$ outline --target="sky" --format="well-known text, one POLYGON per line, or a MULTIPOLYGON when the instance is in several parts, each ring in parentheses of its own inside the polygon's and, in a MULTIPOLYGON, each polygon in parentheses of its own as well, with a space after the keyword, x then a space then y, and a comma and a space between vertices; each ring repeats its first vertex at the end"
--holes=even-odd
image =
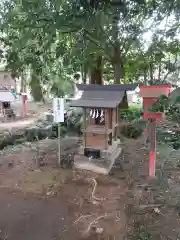
MULTIPOLYGON (((170 29, 175 19, 176 18, 172 15, 167 18, 164 18, 159 25, 153 28, 153 27, 151 28, 149 27, 153 26, 153 19, 151 19, 146 22, 145 23, 146 28, 150 28, 147 32, 143 34, 143 38, 145 42, 145 49, 149 47, 148 46, 151 44, 152 38, 154 33, 158 30, 166 31, 170 29)), ((180 36, 176 36, 179 38, 180 38, 180 36)))

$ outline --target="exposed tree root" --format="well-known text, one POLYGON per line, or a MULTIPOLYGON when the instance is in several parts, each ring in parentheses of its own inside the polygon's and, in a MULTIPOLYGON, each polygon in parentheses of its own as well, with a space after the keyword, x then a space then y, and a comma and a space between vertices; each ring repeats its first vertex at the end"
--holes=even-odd
POLYGON ((95 194, 97 186, 97 182, 94 178, 90 178, 87 180, 93 181, 94 185, 92 193, 92 195, 91 195, 93 200, 99 201, 103 201, 104 199, 103 198, 99 198, 95 196, 95 194))
POLYGON ((106 214, 103 215, 98 217, 89 224, 87 229, 86 232, 87 233, 90 231, 93 224, 97 224, 98 221, 105 218, 109 216, 110 215, 106 213, 106 214))
POLYGON ((97 224, 99 220, 100 221, 102 219, 108 218, 109 217, 113 215, 116 215, 116 220, 117 218, 119 222, 120 218, 121 217, 117 215, 121 214, 118 212, 120 211, 113 213, 106 213, 103 215, 99 216, 89 224, 87 229, 86 232, 86 233, 90 233, 89 232, 94 224, 97 224))
POLYGON ((87 214, 89 215, 83 215, 78 218, 73 224, 76 224, 81 220, 88 217, 92 216, 92 214, 87 214))
POLYGON ((145 205, 139 205, 139 208, 142 209, 151 208, 155 208, 163 206, 163 204, 149 204, 145 205))

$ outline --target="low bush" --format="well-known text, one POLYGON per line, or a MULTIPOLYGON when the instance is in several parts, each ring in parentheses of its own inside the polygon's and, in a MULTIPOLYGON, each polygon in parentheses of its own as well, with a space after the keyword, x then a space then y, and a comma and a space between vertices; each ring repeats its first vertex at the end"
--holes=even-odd
MULTIPOLYGON (((58 124, 54 123, 52 126, 52 130, 50 138, 57 138, 58 136, 58 124)), ((65 126, 61 125, 60 128, 60 133, 61 137, 65 135, 67 132, 67 128, 65 126)))
POLYGON ((135 107, 131 107, 128 109, 124 109, 120 110, 120 119, 122 120, 122 124, 120 126, 120 131, 122 135, 128 138, 133 138, 135 139, 141 136, 144 131, 145 127, 146 127, 147 121, 146 119, 142 119, 141 117, 143 114, 143 110, 135 107))
POLYGON ((82 109, 78 108, 80 109, 73 108, 75 109, 70 109, 67 113, 66 122, 67 132, 75 132, 79 134, 81 134, 81 130, 83 123, 83 113, 82 109))
POLYGON ((127 109, 124 109, 120 110, 120 119, 122 120, 126 120, 130 122, 131 121, 135 119, 139 119, 143 113, 143 110, 135 107, 131 107, 127 109))
POLYGON ((120 130, 121 130, 121 134, 126 137, 128 138, 132 138, 136 139, 140 136, 142 135, 143 131, 143 129, 142 128, 138 126, 134 126, 132 123, 128 123, 128 124, 122 126, 120 130))

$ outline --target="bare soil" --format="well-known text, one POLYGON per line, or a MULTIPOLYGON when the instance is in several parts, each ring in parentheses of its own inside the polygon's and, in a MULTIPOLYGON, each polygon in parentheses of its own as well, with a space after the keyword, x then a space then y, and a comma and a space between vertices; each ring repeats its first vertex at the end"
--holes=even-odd
MULTIPOLYGON (((177 240, 179 236, 179 219, 180 200, 179 182, 180 176, 178 170, 178 152, 170 158, 176 166, 169 167, 169 162, 166 163, 164 173, 157 169, 157 179, 152 181, 148 179, 148 155, 147 150, 143 148, 143 139, 135 140, 125 140, 123 144, 124 152, 109 176, 104 176, 85 171, 77 171, 73 169, 59 169, 57 166, 57 140, 45 140, 29 145, 21 146, 13 149, 9 148, 0 155, 0 239, 17 240, 31 239, 36 240, 49 240, 53 239, 76 240, 84 239, 88 240, 116 240, 145 239, 149 240, 170 239, 177 240), (34 150, 37 145, 43 157, 42 166, 38 168, 36 162, 37 152, 34 150), (120 160, 123 167, 123 172, 119 165, 120 160)), ((63 154, 69 154, 76 152, 78 145, 78 140, 75 138, 61 140, 61 145, 63 154)), ((159 154, 158 148, 158 155, 157 164, 162 160, 162 154, 159 154)))
MULTIPOLYGON (((21 240, 28 239, 26 240, 39 239, 47 240, 54 239, 59 239, 59 234, 64 231, 66 231, 66 225, 69 221, 68 216, 68 205, 65 200, 59 197, 48 198, 34 195, 33 194, 25 195, 20 192, 9 191, 1 189, 0 194, 0 230, 0 239, 5 240, 5 239, 12 240, 21 240)), ((70 231, 73 237, 77 236, 76 230, 71 227, 70 231)), ((67 235, 65 239, 72 239, 66 234, 63 235, 67 235)))
MULTIPOLYGON (((126 202, 126 194, 128 190, 128 180, 126 172, 122 172, 118 167, 112 172, 112 176, 103 176, 83 171, 77 171, 70 169, 58 169, 56 165, 57 157, 57 140, 44 140, 39 143, 39 148, 46 152, 44 159, 45 165, 39 169, 34 160, 33 146, 15 150, 8 149, 1 157, 0 180, 1 185, 0 194, 0 203, 1 205, 0 216, 6 216, 0 218, 0 226, 2 239, 18 240, 25 239, 41 240, 62 239, 99 239, 93 226, 98 227, 103 230, 102 239, 124 239, 128 220, 126 216, 125 208, 126 202), (98 187, 94 188, 96 182, 98 187)), ((76 151, 78 142, 74 139, 63 140, 62 149, 72 152, 76 151)), ((127 163, 130 152, 125 152, 124 168, 127 163)), ((132 145, 132 152, 134 147, 132 145)))
POLYGON ((17 128, 17 125, 19 129, 22 128, 26 127, 34 123, 37 119, 38 118, 21 118, 23 119, 18 119, 17 121, 17 119, 14 121, 8 121, 1 123, 0 128, 8 129, 17 128))
POLYGON ((13 109, 16 115, 17 115, 15 119, 5 119, 2 115, 0 118, 0 128, 5 129, 9 129, 16 128, 20 129, 28 126, 33 124, 44 112, 52 111, 52 102, 43 104, 43 103, 28 102, 27 107, 28 113, 27 111, 27 116, 24 117, 23 114, 23 110, 21 102, 14 102, 13 105, 13 109))

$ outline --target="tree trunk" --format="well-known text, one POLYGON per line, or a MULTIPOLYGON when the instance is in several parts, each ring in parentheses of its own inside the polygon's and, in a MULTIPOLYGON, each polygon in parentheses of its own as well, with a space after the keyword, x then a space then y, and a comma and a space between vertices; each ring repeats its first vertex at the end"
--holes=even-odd
POLYGON ((124 69, 123 62, 119 60, 120 61, 117 61, 114 65, 114 82, 115 84, 119 84, 122 82, 120 81, 124 76, 124 69))
POLYGON ((87 82, 87 72, 85 71, 83 75, 83 84, 86 84, 87 82))
POLYGON ((27 86, 25 85, 27 85, 26 81, 26 77, 24 73, 22 73, 21 76, 21 87, 20 91, 22 92, 26 92, 27 90, 27 86))
POLYGON ((86 66, 82 66, 81 69, 81 73, 83 84, 86 84, 87 82, 87 67, 86 66))
POLYGON ((151 62, 149 66, 150 76, 150 80, 153 81, 154 80, 153 71, 153 64, 151 62))
POLYGON ((161 74, 162 66, 161 61, 160 61, 158 69, 158 79, 160 82, 161 78, 161 74))
POLYGON ((147 82, 147 70, 144 70, 144 83, 146 86, 147 82))
POLYGON ((120 80, 124 77, 124 63, 121 54, 120 49, 119 32, 120 11, 119 5, 115 0, 113 3, 113 7, 112 11, 113 15, 112 28, 112 32, 113 48, 113 52, 112 63, 114 71, 114 83, 116 84, 120 84, 120 80))
POLYGON ((42 90, 41 86, 40 77, 33 73, 31 75, 31 79, 30 83, 31 91, 34 101, 38 102, 43 101, 44 103, 44 99, 42 90))
POLYGON ((92 68, 90 74, 90 84, 97 84, 101 85, 102 83, 102 77, 103 73, 102 75, 103 65, 102 56, 99 56, 95 61, 96 65, 95 63, 95 67, 92 68))
POLYGON ((114 72, 114 83, 116 84, 120 84, 120 80, 124 77, 124 65, 123 60, 121 56, 120 47, 120 43, 118 37, 118 33, 119 31, 117 23, 115 23, 114 26, 114 43, 113 56, 112 61, 114 72))

